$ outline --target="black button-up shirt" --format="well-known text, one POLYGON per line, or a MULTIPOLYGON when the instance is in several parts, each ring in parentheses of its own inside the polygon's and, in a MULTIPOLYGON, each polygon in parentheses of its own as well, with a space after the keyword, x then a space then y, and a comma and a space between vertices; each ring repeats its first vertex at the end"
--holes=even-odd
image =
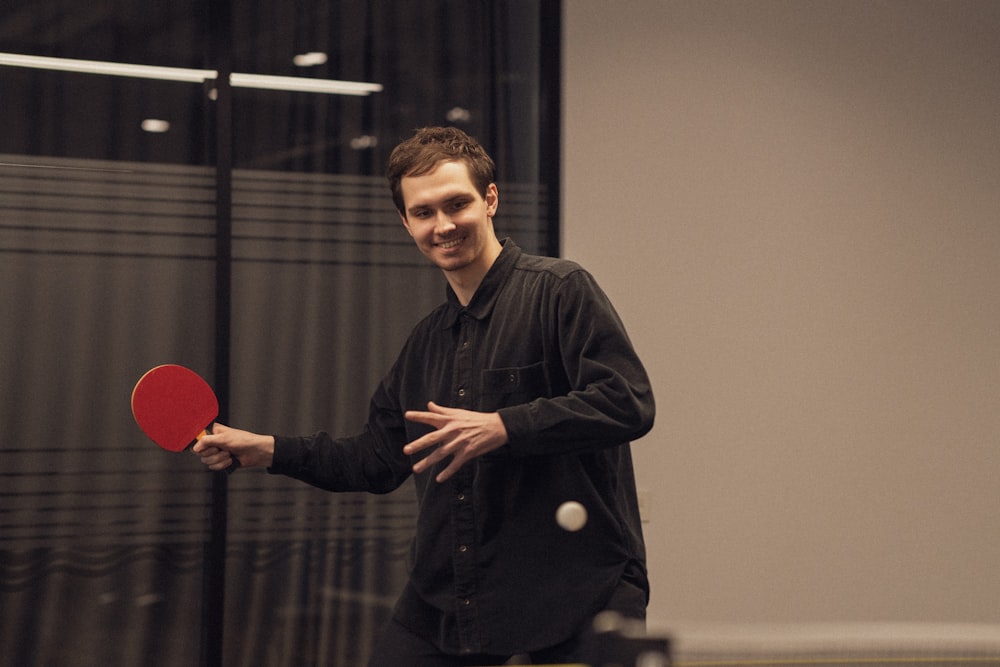
POLYGON ((428 402, 477 411, 498 411, 509 435, 508 445, 468 463, 444 484, 433 480, 447 460, 415 477, 419 506, 409 582, 396 608, 396 620, 451 653, 510 654, 553 646, 575 634, 603 605, 624 575, 648 592, 644 550, 629 443, 651 429, 655 409, 649 381, 614 308, 589 273, 571 261, 526 255, 510 239, 466 308, 448 288, 448 299, 415 327, 395 363, 372 397, 367 425, 359 436, 335 439, 322 432, 306 437, 277 437, 271 470, 329 490, 383 493, 397 489, 411 474, 416 458, 403 455, 402 446, 429 431, 428 426, 403 420, 405 410, 425 410, 428 402), (558 506, 568 500, 579 501, 588 511, 587 525, 575 533, 561 529, 554 520, 558 506))

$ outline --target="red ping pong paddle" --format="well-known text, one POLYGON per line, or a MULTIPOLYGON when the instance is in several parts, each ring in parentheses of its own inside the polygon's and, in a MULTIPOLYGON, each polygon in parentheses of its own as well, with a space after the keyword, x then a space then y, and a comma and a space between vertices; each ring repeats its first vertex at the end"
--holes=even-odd
MULTIPOLYGON (((214 392, 207 382, 192 370, 176 364, 165 364, 150 369, 137 382, 132 392, 131 405, 134 418, 145 434, 156 444, 167 451, 180 452, 192 446, 207 432, 218 415, 219 405, 214 392)), ((240 464, 234 456, 233 463, 227 471, 233 471, 240 464)))

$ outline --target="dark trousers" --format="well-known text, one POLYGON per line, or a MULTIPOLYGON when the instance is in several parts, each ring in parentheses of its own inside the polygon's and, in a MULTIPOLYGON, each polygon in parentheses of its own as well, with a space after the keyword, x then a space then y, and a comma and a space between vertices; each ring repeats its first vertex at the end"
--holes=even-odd
MULTIPOLYGON (((502 665, 515 656, 509 655, 475 654, 458 656, 446 654, 429 641, 414 634, 393 619, 384 630, 368 663, 368 667, 478 667, 502 665)), ((579 663, 584 661, 583 650, 585 628, 581 633, 553 647, 516 656, 518 664, 536 664, 579 663)), ((645 619, 646 596, 643 591, 627 581, 622 581, 605 609, 621 613, 628 618, 645 619)))

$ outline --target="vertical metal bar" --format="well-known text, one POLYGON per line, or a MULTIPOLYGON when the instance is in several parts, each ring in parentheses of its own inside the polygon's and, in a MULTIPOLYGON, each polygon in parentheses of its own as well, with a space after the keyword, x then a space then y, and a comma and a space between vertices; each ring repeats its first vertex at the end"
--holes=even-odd
MULTIPOLYGON (((219 421, 228 421, 230 389, 232 258, 232 172, 233 168, 232 131, 232 93, 230 82, 232 67, 231 8, 229 0, 207 0, 210 44, 213 68, 219 73, 214 85, 214 154, 216 169, 216 264, 215 287, 215 366, 214 385, 220 404, 219 421)), ((203 585, 201 663, 204 667, 222 667, 223 661, 226 573, 225 562, 227 531, 228 476, 224 471, 213 474, 211 492, 210 534, 203 565, 203 585)))
POLYGON ((547 186, 548 200, 548 217, 546 225, 546 255, 561 256, 561 123, 562 19, 562 0, 540 0, 540 70, 539 74, 540 124, 540 179, 547 186))

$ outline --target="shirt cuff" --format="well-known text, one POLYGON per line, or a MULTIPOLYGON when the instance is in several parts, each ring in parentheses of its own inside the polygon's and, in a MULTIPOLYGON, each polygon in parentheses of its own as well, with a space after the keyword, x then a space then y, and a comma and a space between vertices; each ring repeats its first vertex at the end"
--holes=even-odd
POLYGON ((498 413, 504 424, 508 437, 507 447, 511 454, 516 457, 528 455, 533 441, 530 412, 530 405, 524 404, 499 409, 498 413))
POLYGON ((306 448, 305 444, 302 438, 298 437, 280 436, 274 434, 274 449, 272 463, 267 469, 267 472, 271 474, 285 474, 297 468, 296 462, 301 460, 306 448))

